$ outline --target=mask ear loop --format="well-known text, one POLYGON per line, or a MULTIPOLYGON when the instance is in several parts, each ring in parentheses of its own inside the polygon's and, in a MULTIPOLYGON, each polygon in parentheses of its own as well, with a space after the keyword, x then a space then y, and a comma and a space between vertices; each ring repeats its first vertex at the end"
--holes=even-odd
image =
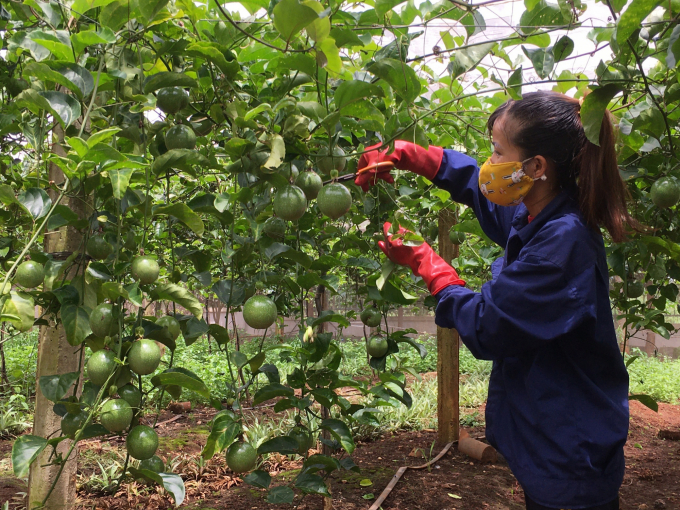
MULTIPOLYGON (((526 175, 526 174, 524 171, 524 165, 526 162, 531 160, 535 158, 536 157, 531 157, 522 161, 522 169, 521 169, 523 174, 526 175)), ((540 181, 545 181, 547 180, 547 176, 545 174, 538 178, 533 178, 533 181, 542 180, 540 181)))

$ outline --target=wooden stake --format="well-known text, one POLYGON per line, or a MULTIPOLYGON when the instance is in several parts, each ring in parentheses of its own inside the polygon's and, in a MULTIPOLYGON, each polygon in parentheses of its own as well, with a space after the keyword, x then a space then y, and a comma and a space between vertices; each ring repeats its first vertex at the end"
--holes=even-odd
MULTIPOLYGON (((437 369, 438 391, 438 440, 441 445, 457 440, 459 436, 459 336, 457 330, 444 328, 437 326, 437 344, 438 352, 437 369)), ((458 248, 449 240, 449 230, 456 222, 455 212, 444 208, 439 214, 439 228, 438 232, 439 254, 449 263, 458 256, 458 248)))

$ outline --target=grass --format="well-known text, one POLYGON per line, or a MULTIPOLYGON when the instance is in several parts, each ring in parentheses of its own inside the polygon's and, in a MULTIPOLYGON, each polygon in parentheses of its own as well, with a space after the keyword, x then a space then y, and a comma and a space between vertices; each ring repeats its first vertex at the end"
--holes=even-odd
POLYGON ((642 393, 650 395, 658 401, 674 404, 678 404, 680 396, 680 359, 672 359, 661 356, 657 357, 647 357, 644 352, 634 349, 632 355, 641 356, 631 363, 628 368, 630 380, 630 392, 637 394, 642 393))

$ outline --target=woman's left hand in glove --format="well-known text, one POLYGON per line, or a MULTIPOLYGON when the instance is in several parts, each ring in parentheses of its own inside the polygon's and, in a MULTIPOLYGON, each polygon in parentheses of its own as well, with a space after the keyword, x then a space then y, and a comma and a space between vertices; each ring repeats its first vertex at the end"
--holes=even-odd
MULTIPOLYGON (((416 275, 423 278, 431 294, 435 295, 446 287, 453 285, 465 285, 465 281, 460 279, 456 271, 437 254, 429 244, 424 242, 418 246, 408 246, 404 244, 402 238, 393 239, 393 235, 388 234, 392 224, 387 221, 384 225, 385 241, 379 241, 378 245, 388 258, 397 264, 409 266, 416 275)), ((400 226, 398 234, 404 234, 410 232, 400 226)))

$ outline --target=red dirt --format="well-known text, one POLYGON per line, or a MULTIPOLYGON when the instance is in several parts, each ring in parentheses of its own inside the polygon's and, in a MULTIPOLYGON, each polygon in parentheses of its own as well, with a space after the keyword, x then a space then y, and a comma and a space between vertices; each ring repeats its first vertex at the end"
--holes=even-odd
MULTIPOLYGON (((464 456, 453 449, 429 470, 407 471, 382 506, 384 510, 424 510, 469 509, 512 510, 524 508, 522 492, 506 464, 483 465, 464 456)), ((215 509, 228 508, 238 510, 275 509, 321 510, 323 505, 321 496, 308 496, 292 505, 268 505, 263 497, 264 491, 246 485, 228 471, 220 454, 203 466, 197 462, 197 456, 205 440, 202 430, 214 411, 207 409, 196 409, 190 414, 160 428, 161 456, 179 462, 175 471, 184 473, 187 497, 183 507, 197 509, 215 509)), ((629 442, 626 446, 627 471, 621 491, 621 510, 680 509, 680 442, 658 439, 660 429, 680 430, 680 406, 661 404, 658 415, 632 400, 629 442)), ((368 509, 372 500, 362 497, 371 493, 377 498, 399 466, 423 464, 422 452, 428 458, 437 433, 431 431, 400 433, 368 443, 359 443, 353 457, 362 470, 361 474, 343 471, 335 473, 331 478, 334 508, 338 510, 368 509), (363 488, 359 482, 369 479, 373 485, 363 488)), ((147 488, 136 483, 128 483, 114 497, 79 492, 78 506, 82 508, 112 509, 145 508, 171 508, 172 502, 159 488, 147 488)), ((0 477, 0 505, 7 500, 12 510, 22 506, 24 483, 9 476, 0 477)), ((300 462, 278 456, 269 460, 264 466, 272 473, 274 486, 286 482, 297 473, 289 472, 300 467, 300 462)), ((83 445, 97 455, 118 450, 122 445, 119 440, 100 441, 90 440, 83 445)), ((0 467, 7 468, 8 441, 0 441, 0 467)), ((84 466, 83 473, 86 477, 93 472, 92 466, 84 466)), ((160 421, 174 417, 169 413, 164 413, 160 421)), ((440 446, 435 444, 431 457, 439 452, 440 446)), ((481 429, 471 431, 473 436, 484 434, 481 429)))

